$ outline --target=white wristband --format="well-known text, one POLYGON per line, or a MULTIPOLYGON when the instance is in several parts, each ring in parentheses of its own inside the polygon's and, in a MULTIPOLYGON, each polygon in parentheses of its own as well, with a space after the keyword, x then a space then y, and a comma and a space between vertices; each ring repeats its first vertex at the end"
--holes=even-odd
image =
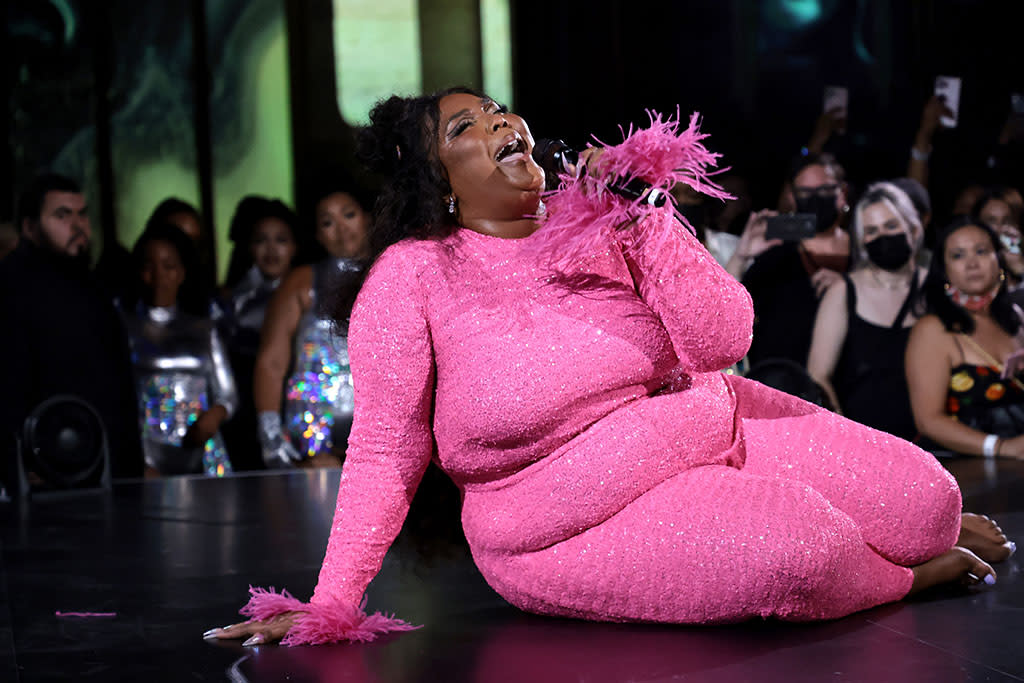
POLYGON ((994 434, 990 434, 985 437, 982 448, 983 455, 987 458, 993 458, 996 454, 996 447, 999 441, 999 437, 994 434))

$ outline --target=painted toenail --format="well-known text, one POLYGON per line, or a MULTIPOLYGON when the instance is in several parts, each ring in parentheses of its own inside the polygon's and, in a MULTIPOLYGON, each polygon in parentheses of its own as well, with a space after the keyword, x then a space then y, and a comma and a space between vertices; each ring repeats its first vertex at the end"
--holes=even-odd
POLYGON ((996 577, 992 574, 988 574, 983 578, 984 583, 991 586, 996 584, 996 577))

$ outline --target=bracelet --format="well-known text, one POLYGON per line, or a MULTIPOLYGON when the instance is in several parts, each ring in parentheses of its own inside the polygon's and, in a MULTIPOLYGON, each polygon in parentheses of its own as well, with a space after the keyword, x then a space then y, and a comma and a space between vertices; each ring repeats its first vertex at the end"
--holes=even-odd
POLYGON ((916 147, 911 146, 910 155, 913 160, 921 162, 927 162, 930 157, 931 151, 923 152, 916 147))
POLYGON ((983 456, 987 458, 991 458, 995 457, 999 442, 999 437, 994 434, 988 434, 985 438, 983 443, 982 450, 983 456))

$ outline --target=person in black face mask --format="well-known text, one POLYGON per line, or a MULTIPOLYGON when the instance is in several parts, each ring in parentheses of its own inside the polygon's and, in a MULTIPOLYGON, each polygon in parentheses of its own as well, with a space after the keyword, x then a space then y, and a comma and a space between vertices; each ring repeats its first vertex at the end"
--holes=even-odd
POLYGON ((775 212, 765 211, 753 213, 737 247, 736 255, 727 266, 730 273, 740 277, 753 298, 755 311, 754 336, 748 357, 752 365, 771 359, 784 358, 804 366, 810 346, 812 330, 820 298, 829 285, 838 280, 847 269, 849 258, 849 235, 840 227, 841 217, 847 210, 845 186, 841 179, 842 171, 831 156, 800 157, 784 195, 787 204, 817 216, 816 235, 797 241, 764 240, 765 220, 775 212), (746 272, 735 263, 741 258, 753 260, 746 272))
POLYGON ((818 310, 808 362, 808 370, 846 417, 906 439, 912 439, 917 432, 911 411, 904 371, 904 352, 910 330, 916 319, 912 309, 925 273, 915 265, 923 234, 921 223, 909 197, 894 184, 882 182, 870 186, 855 208, 853 230, 855 268, 826 291, 818 310))
POLYGON ((827 233, 836 226, 840 214, 837 202, 840 187, 836 184, 830 183, 814 188, 800 188, 800 193, 794 192, 794 199, 797 213, 807 213, 816 215, 816 227, 818 234, 827 233))

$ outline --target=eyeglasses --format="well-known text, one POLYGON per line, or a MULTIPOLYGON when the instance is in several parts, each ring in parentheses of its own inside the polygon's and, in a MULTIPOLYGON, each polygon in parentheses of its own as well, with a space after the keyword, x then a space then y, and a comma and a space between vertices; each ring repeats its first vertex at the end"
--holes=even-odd
POLYGON ((839 189, 839 185, 835 184, 827 184, 815 188, 805 187, 793 187, 793 194, 796 199, 808 199, 815 196, 824 197, 835 196, 839 189))

